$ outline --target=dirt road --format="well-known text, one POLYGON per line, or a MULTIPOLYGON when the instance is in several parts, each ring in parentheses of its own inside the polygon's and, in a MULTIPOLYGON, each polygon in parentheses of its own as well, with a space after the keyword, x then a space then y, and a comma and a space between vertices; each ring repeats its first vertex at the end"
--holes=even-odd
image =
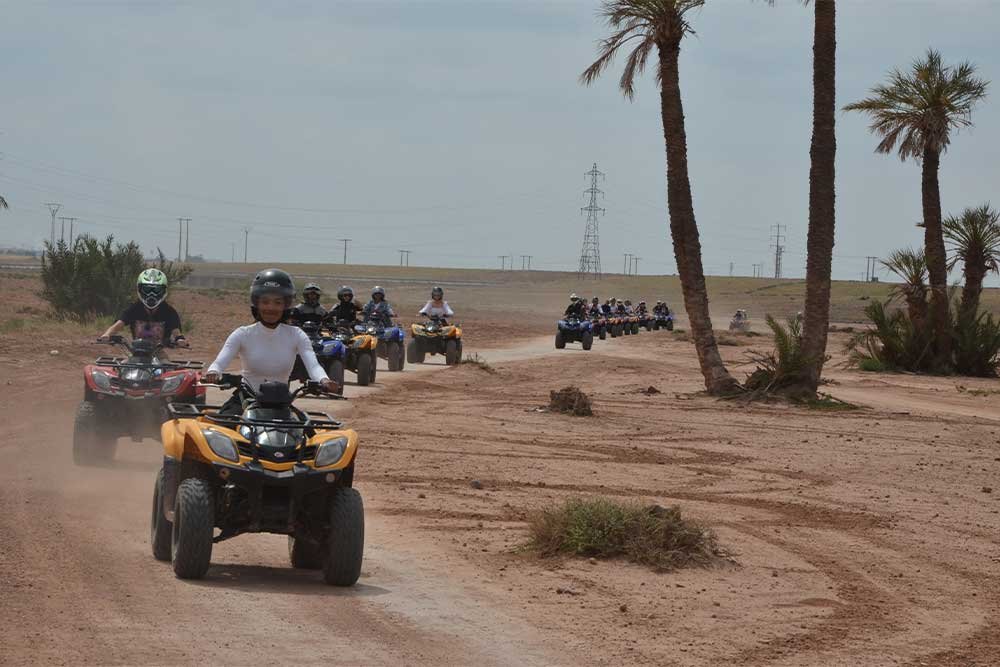
MULTIPOLYGON (((469 365, 379 375, 382 390, 336 408, 363 437, 357 483, 366 500, 366 560, 359 585, 350 591, 328 588, 315 573, 288 569, 284 538, 247 535, 218 545, 205 581, 183 582, 149 554, 148 527, 152 485, 160 454, 157 444, 120 442, 117 463, 106 470, 73 467, 69 443, 82 353, 50 356, 26 340, 0 349, 8 392, 0 406, 8 436, 0 444, 0 661, 4 664, 281 664, 678 665, 994 665, 1000 652, 1000 403, 987 382, 971 383, 974 394, 941 380, 878 376, 834 371, 832 393, 871 399, 871 409, 839 412, 761 405, 744 407, 703 398, 691 347, 658 333, 596 343, 592 352, 550 350, 550 339, 528 339, 506 350, 481 352, 494 372, 469 365), (660 575, 623 562, 541 561, 523 551, 526 512, 573 496, 591 493, 673 505, 713 526, 731 557, 713 568, 660 575), (576 419, 537 411, 550 390, 571 382, 592 394, 598 416, 576 419)), ((731 361, 740 358, 741 348, 724 348, 731 361)))

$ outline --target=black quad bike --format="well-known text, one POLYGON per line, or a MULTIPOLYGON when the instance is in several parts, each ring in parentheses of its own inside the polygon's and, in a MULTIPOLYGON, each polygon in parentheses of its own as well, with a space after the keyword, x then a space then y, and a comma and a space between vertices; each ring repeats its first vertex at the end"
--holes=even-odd
POLYGON ((357 582, 362 567, 364 536, 364 509, 361 495, 353 487, 358 434, 324 412, 304 411, 293 404, 298 396, 323 394, 320 385, 308 381, 293 393, 285 383, 266 382, 255 392, 237 375, 223 374, 219 388, 240 388, 244 399, 240 415, 219 414, 219 406, 170 404, 170 420, 163 424, 164 463, 156 478, 153 495, 150 535, 153 557, 171 563, 178 579, 199 579, 209 573, 213 544, 247 533, 269 533, 287 535, 290 561, 294 568, 321 569, 326 584, 349 587, 357 582))
POLYGON ((168 419, 168 408, 171 403, 204 404, 206 390, 198 384, 203 363, 199 361, 167 360, 162 349, 175 346, 139 338, 128 343, 122 336, 114 336, 108 341, 97 342, 120 347, 127 354, 123 356, 105 355, 84 367, 84 396, 76 411, 73 439, 73 458, 76 465, 101 465, 113 459, 119 437, 128 436, 136 443, 147 437, 158 437, 162 423, 168 419))

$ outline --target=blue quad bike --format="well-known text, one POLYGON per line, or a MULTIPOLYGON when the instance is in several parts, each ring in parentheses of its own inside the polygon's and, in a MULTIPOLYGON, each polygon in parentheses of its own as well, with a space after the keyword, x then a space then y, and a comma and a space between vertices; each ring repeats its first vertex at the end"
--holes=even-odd
POLYGON ((671 331, 674 329, 674 320, 673 313, 668 311, 664 313, 659 313, 654 316, 653 323, 653 329, 658 330, 662 328, 671 331))
MULTIPOLYGON (((337 383, 342 394, 343 390, 345 369, 348 352, 348 348, 344 341, 317 323, 308 322, 302 324, 301 327, 312 343, 317 359, 331 380, 337 383)), ((291 378, 308 382, 309 379, 301 360, 297 359, 295 368, 291 378)))
POLYGON ((590 350, 592 346, 594 338, 592 323, 588 320, 583 320, 575 318, 567 318, 558 322, 558 328, 555 338, 555 345, 556 349, 564 349, 567 343, 573 343, 577 342, 581 343, 584 350, 590 350))
POLYGON ((380 323, 368 321, 369 333, 375 336, 377 340, 376 351, 377 356, 387 361, 389 372, 403 371, 405 363, 405 333, 401 327, 394 325, 386 326, 380 323))

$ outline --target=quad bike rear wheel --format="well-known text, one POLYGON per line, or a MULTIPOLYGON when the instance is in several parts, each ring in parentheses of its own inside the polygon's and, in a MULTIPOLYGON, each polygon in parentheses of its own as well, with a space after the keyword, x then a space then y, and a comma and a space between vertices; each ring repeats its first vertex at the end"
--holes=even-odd
POLYGON ((602 327, 600 330, 599 335, 599 339, 601 340, 605 340, 607 336, 607 334, 606 327, 602 327))
POLYGON ((388 370, 391 372, 397 372, 401 370, 400 342, 395 341, 391 341, 386 344, 386 357, 388 365, 388 370))
POLYGON ((323 565, 323 551, 321 546, 293 536, 288 536, 288 550, 290 563, 293 568, 316 570, 321 569, 323 565))
POLYGON ((171 553, 174 572, 177 577, 183 579, 199 579, 204 577, 210 565, 213 542, 214 520, 214 496, 212 486, 208 480, 197 478, 189 478, 182 481, 177 491, 172 532, 171 553))
POLYGON ((566 345, 565 338, 562 331, 558 331, 555 335, 555 349, 564 349, 566 345))
POLYGON ((592 346, 593 342, 593 335, 590 331, 582 333, 581 340, 582 346, 584 350, 590 350, 592 346))
POLYGON ((454 365, 460 362, 459 346, 457 341, 453 339, 446 341, 445 348, 445 357, 446 365, 454 365))
POLYGON ((402 342, 397 343, 398 371, 403 371, 405 367, 406 359, 406 351, 404 346, 402 342))
POLYGON ((674 325, 673 320, 668 320, 666 325, 666 329, 669 331, 673 331, 674 327, 674 325))
POLYGON ((627 335, 625 336, 631 335, 632 331, 631 324, 625 323, 627 324, 624 324, 622 329, 623 335, 627 335))
POLYGON ((632 326, 632 334, 634 335, 638 335, 640 331, 639 323, 635 322, 637 323, 632 323, 631 328, 632 326))
POLYGON ((163 480, 164 474, 162 468, 158 472, 154 486, 153 503, 152 508, 150 541, 153 555, 156 560, 169 562, 171 558, 172 524, 164 515, 162 506, 163 490, 163 480))
POLYGON ((655 331, 659 330, 660 326, 658 321, 654 321, 653 326, 653 330, 655 331))
POLYGON ((361 386, 367 386, 371 383, 373 374, 372 368, 373 364, 372 355, 363 352, 357 359, 357 368, 356 372, 357 376, 357 384, 361 386))
POLYGON ((113 459, 117 445, 116 438, 110 437, 101 422, 101 417, 98 406, 95 402, 84 400, 79 404, 74 422, 73 445, 73 459, 75 464, 82 466, 104 464, 113 459))
POLYGON ((329 518, 330 525, 322 567, 325 582, 330 585, 341 586, 351 586, 356 583, 360 575, 363 560, 364 538, 364 513, 362 497, 358 491, 352 488, 341 487, 334 490, 331 499, 329 518))

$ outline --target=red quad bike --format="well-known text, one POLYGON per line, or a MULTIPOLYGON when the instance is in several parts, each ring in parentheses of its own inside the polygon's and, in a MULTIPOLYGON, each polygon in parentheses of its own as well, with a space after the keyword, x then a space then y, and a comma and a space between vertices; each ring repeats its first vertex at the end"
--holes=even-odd
POLYGON ((120 336, 113 336, 107 344, 120 346, 128 356, 102 356, 84 368, 84 397, 76 412, 73 439, 73 460, 76 465, 103 465, 114 459, 118 437, 128 435, 136 443, 146 437, 159 438, 162 423, 170 419, 167 406, 171 402, 197 404, 205 404, 205 387, 198 384, 203 363, 198 361, 168 360, 157 356, 166 345, 143 339, 128 342, 120 336))

